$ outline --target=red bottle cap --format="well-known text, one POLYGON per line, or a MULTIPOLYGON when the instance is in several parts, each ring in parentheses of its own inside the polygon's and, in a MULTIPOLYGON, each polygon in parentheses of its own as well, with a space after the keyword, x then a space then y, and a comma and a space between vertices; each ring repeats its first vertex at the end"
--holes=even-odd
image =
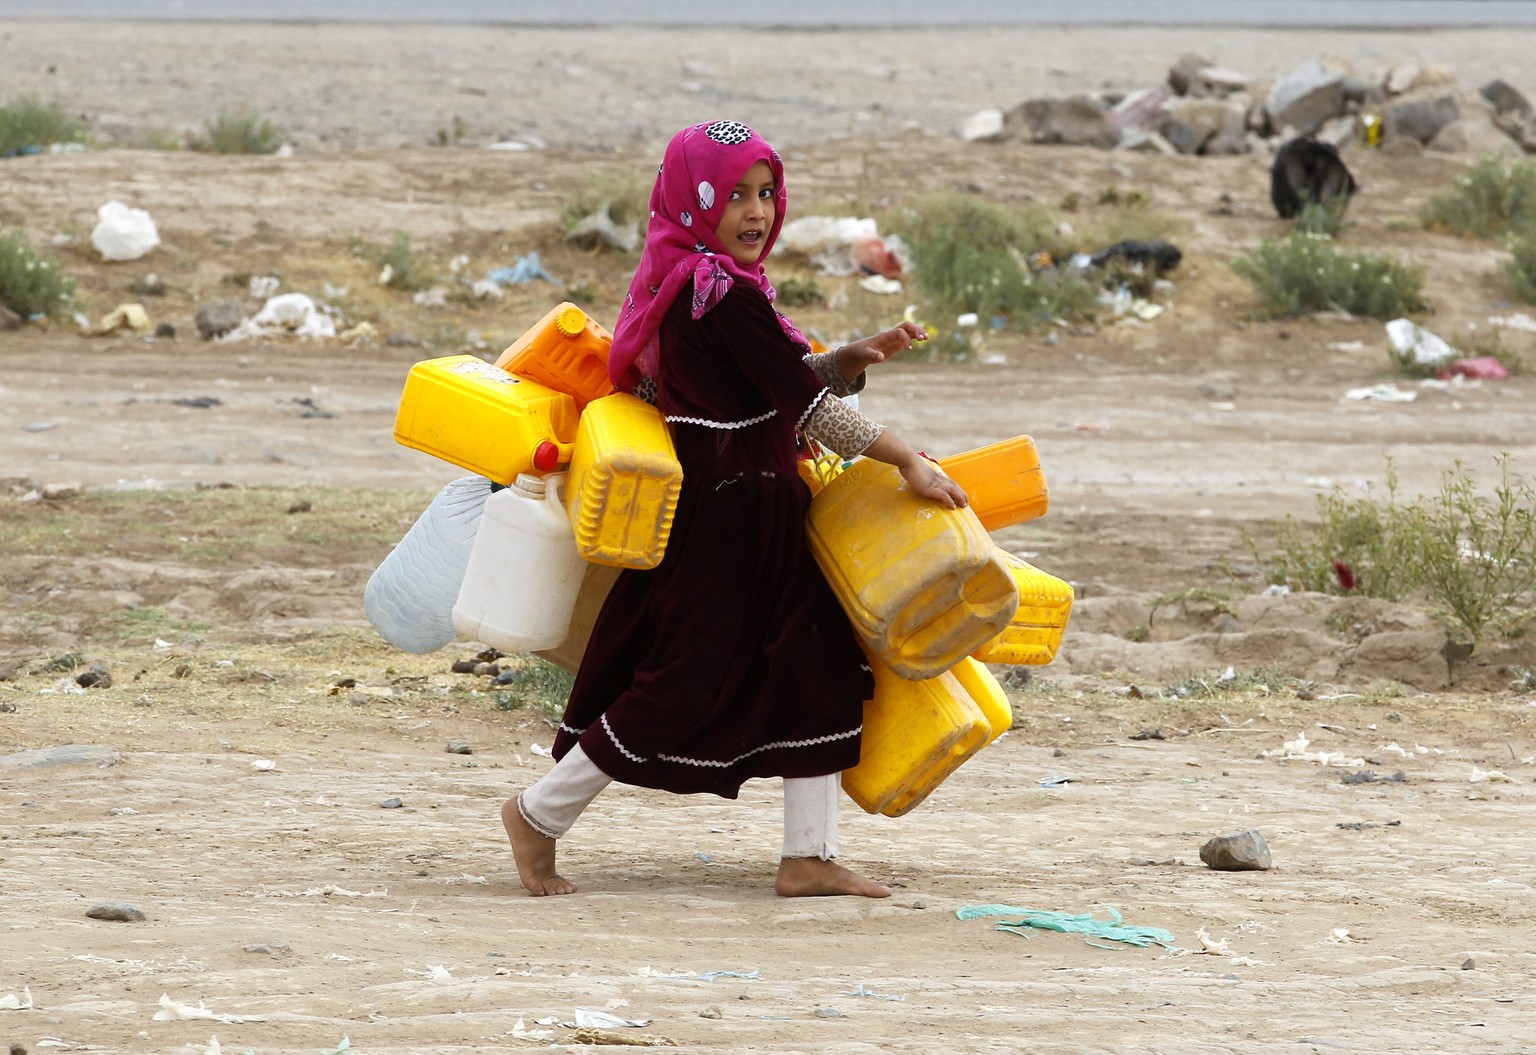
POLYGON ((534 468, 542 472, 551 472, 558 466, 559 450, 554 443, 547 441, 541 441, 535 449, 532 461, 534 468))

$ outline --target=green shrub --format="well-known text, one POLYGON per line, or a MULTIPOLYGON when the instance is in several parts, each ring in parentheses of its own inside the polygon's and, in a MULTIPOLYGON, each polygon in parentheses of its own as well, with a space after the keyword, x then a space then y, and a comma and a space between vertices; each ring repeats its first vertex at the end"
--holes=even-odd
POLYGON ((283 137, 279 128, 270 121, 244 111, 232 113, 223 113, 206 123, 206 137, 193 136, 189 143, 191 149, 222 154, 274 154, 283 146, 283 137))
POLYGON ((1329 237, 1297 231, 1280 240, 1264 239, 1256 250, 1232 262, 1233 270, 1252 284, 1261 299, 1261 314, 1268 318, 1289 317, 1330 310, 1386 321, 1428 308, 1422 294, 1423 269, 1402 264, 1393 258, 1337 249, 1329 237))
POLYGON ((1498 458, 1500 480, 1489 492, 1478 491, 1471 473, 1459 462, 1442 476, 1439 492, 1408 502, 1399 500, 1395 471, 1389 462, 1386 493, 1349 500, 1338 492, 1318 498, 1319 525, 1304 531, 1290 518, 1275 528, 1275 548, 1267 553, 1248 535, 1247 542, 1268 581, 1318 592, 1351 593, 1397 601, 1417 593, 1476 642, 1497 624, 1527 617, 1536 585, 1536 488, 1511 474, 1507 456, 1498 458))
POLYGON ((1503 236, 1508 230, 1536 221, 1536 160, 1526 159, 1515 160, 1501 155, 1491 155, 1478 160, 1449 187, 1433 196, 1420 209, 1420 220, 1424 227, 1462 235, 1491 239, 1503 236))
POLYGON ((403 232, 396 232, 391 245, 384 249, 373 247, 359 247, 355 250, 380 269, 379 283, 395 289, 410 292, 425 290, 434 283, 435 277, 415 254, 412 249, 409 237, 403 232))
POLYGON ((942 318, 973 312, 985 319, 1001 315, 1018 328, 1030 330, 1055 318, 1086 318, 1095 315, 1098 290, 1072 269, 1036 265, 1032 261, 1064 260, 1071 254, 1050 211, 1040 205, 1014 211, 970 198, 946 195, 925 198, 895 213, 891 226, 907 245, 916 284, 942 318))
POLYGON ((803 278, 789 277, 777 285, 777 302, 780 306, 789 307, 820 306, 824 301, 824 293, 814 278, 803 278))
POLYGON ((1525 302, 1536 304, 1536 223, 1532 223, 1511 237, 1509 243, 1511 258, 1503 264, 1505 276, 1514 295, 1525 302))
POLYGON ((44 104, 32 95, 21 95, 9 105, 0 109, 0 157, 12 156, 32 148, 44 148, 56 143, 79 142, 83 135, 83 125, 56 104, 44 104))
POLYGON ((1310 234, 1338 237, 1344 225, 1344 216, 1348 203, 1348 197, 1339 197, 1329 202, 1321 203, 1305 200, 1303 205, 1294 222, 1293 230, 1310 234))
POLYGON ((60 272, 54 259, 39 255, 23 233, 0 233, 0 303, 24 318, 36 315, 55 317, 63 313, 66 305, 75 292, 75 280, 60 272))

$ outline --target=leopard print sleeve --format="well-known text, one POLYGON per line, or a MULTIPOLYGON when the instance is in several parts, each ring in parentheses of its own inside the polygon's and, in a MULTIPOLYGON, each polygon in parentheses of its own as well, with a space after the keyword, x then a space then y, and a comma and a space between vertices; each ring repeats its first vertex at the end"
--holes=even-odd
POLYGON ((850 383, 845 381, 836 365, 836 351, 807 354, 804 358, 807 363, 830 390, 833 395, 842 396, 857 394, 864 390, 867 380, 867 374, 862 371, 854 382, 850 383))
POLYGON ((865 417, 841 399, 823 398, 805 423, 805 431, 811 438, 845 458, 851 458, 864 452, 883 432, 885 427, 865 417))

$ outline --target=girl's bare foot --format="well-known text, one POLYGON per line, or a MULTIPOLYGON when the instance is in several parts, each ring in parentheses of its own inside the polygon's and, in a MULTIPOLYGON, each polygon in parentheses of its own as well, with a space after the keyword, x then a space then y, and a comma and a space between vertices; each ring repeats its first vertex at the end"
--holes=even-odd
POLYGON ((556 841, 541 834, 524 819, 515 797, 504 802, 501 812, 503 823, 511 844, 521 881, 533 896, 563 895, 576 893, 576 885, 558 874, 555 868, 556 856, 556 841))
POLYGON ((891 896, 890 888, 851 871, 831 861, 810 857, 806 858, 782 858, 775 881, 775 890, 778 895, 785 897, 831 896, 848 895, 881 898, 891 896))

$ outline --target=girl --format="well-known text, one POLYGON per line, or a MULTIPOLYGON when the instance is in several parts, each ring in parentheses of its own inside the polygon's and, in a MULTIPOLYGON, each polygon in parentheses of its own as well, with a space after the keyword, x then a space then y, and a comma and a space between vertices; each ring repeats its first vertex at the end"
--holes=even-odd
POLYGON ((652 192, 646 246, 615 329, 609 368, 616 385, 656 403, 670 425, 684 478, 665 557, 656 569, 621 573, 596 622, 552 750, 558 762, 544 778, 503 805, 502 816, 523 884, 536 896, 574 893, 577 887, 555 870, 555 843, 610 780, 681 793, 709 792, 733 799, 747 778, 783 776, 786 832, 774 890, 783 897, 842 894, 886 897, 890 888, 835 864, 839 772, 858 763, 863 702, 872 694, 872 676, 846 617, 809 551, 803 527, 810 495, 795 466, 802 431, 847 458, 860 454, 896 465, 912 490, 949 508, 966 503, 964 492, 900 439, 835 397, 862 389, 863 369, 927 336, 911 323, 815 357, 797 327, 773 308, 774 292, 762 267, 784 223, 787 198, 781 158, 755 131, 735 121, 717 121, 684 128, 671 139, 652 192))

